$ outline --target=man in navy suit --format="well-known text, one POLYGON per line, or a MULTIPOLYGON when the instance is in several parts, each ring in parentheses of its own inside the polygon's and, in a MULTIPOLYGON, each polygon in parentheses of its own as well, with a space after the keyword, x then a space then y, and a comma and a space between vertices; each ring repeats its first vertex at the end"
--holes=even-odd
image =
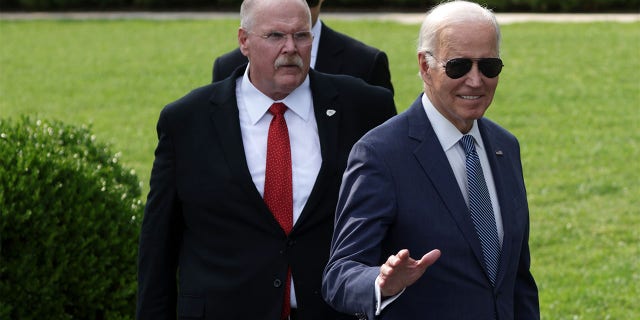
POLYGON ((481 319, 539 319, 538 291, 530 270, 529 233, 529 215, 518 142, 514 136, 493 122, 483 117, 493 98, 503 64, 499 57, 500 29, 492 12, 474 3, 463 1, 455 1, 442 4, 429 11, 422 24, 417 57, 425 91, 408 110, 368 133, 355 144, 350 154, 340 193, 330 259, 323 278, 323 295, 328 303, 340 311, 358 315, 363 319, 481 319), (483 181, 485 197, 478 196, 478 181, 483 181), (468 163, 480 164, 481 170, 475 169, 467 171, 468 163), (478 211, 478 201, 487 205, 478 211))
MULTIPOLYGON (((241 25, 238 34, 240 48, 250 61, 248 69, 238 69, 227 79, 196 89, 163 109, 157 124, 158 139, 139 245, 137 319, 262 319, 267 320, 294 319, 315 320, 340 319, 344 317, 327 305, 320 293, 322 273, 327 262, 339 187, 349 152, 353 144, 368 131, 396 114, 393 97, 389 91, 349 76, 324 74, 310 70, 311 22, 309 8, 303 0, 244 0, 241 9, 241 25), (283 227, 263 197, 270 172, 266 161, 271 138, 272 107, 280 104, 287 106, 284 116, 290 149, 289 191, 292 229, 283 227)), ((286 193, 277 193, 274 198, 284 198, 286 193)))
MULTIPOLYGON (((383 51, 365 44, 344 34, 335 31, 318 19, 324 0, 307 0, 312 16, 312 31, 315 35, 312 47, 311 67, 320 72, 334 74, 345 74, 360 78, 370 84, 385 87, 393 92, 387 55, 383 51)), ((227 77, 238 67, 247 63, 247 59, 238 48, 215 59, 213 66, 213 82, 219 81, 227 77)))

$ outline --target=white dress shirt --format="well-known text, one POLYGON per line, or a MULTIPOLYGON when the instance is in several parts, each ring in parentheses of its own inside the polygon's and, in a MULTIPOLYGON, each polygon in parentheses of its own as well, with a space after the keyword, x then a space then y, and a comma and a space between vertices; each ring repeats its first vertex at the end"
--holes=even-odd
MULTIPOLYGON (((466 156, 463 148, 459 142, 463 135, 459 130, 436 109, 425 94, 423 94, 422 101, 425 111, 439 141, 448 159, 466 203, 468 204, 469 199, 467 186, 466 165, 466 156)), ((501 246, 504 233, 500 209, 491 168, 487 156, 487 152, 477 125, 477 121, 474 121, 472 128, 468 133, 474 137, 476 150, 478 154, 489 193, 495 218, 498 235, 501 246)))
MULTIPOLYGON (((236 81, 236 96, 238 104, 240 125, 246 160, 253 181, 260 194, 264 197, 264 188, 268 131, 273 116, 267 111, 274 102, 283 102, 289 109, 284 114, 289 133, 291 152, 293 200, 293 220, 294 226, 300 216, 314 185, 322 163, 318 130, 313 108, 313 104, 308 75, 303 83, 283 100, 274 101, 258 90, 249 80, 247 67, 243 76, 236 81)), ((292 280, 291 289, 291 307, 296 308, 295 290, 292 280)))

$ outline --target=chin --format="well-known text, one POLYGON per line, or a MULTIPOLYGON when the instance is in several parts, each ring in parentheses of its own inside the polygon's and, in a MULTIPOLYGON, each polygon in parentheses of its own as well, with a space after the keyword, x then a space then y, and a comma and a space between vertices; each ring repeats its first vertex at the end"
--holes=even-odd
POLYGON ((289 88, 293 89, 291 91, 299 86, 304 80, 304 78, 300 76, 292 76, 288 77, 282 78, 278 81, 278 86, 282 88, 289 88))
POLYGON ((466 119, 467 121, 471 121, 479 119, 483 117, 487 108, 481 107, 483 108, 478 108, 468 109, 464 112, 459 115, 461 115, 460 119, 466 119))

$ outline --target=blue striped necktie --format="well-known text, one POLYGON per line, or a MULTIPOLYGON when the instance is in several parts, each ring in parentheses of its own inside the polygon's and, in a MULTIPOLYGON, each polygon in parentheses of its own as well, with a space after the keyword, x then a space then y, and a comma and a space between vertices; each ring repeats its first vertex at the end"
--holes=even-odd
POLYGON ((487 187, 481 165, 474 144, 474 138, 470 135, 465 135, 459 140, 466 154, 466 169, 468 185, 469 204, 469 208, 472 219, 480 240, 484 259, 491 284, 495 286, 496 277, 501 251, 494 214, 489 193, 487 187))

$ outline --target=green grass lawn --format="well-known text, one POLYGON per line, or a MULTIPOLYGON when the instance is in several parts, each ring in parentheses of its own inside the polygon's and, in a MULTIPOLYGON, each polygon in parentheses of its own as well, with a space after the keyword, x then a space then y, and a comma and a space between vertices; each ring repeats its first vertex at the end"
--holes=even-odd
MULTIPOLYGON (((520 139, 531 214, 531 246, 533 270, 539 285, 543 319, 640 319, 640 251, 640 23, 583 23, 579 24, 525 23, 503 26, 502 56, 505 63, 498 90, 488 116, 510 130, 520 139)), ((194 88, 211 82, 212 59, 236 46, 237 20, 198 21, 0 21, 0 117, 17 119, 21 113, 44 119, 54 119, 77 125, 92 124, 97 140, 109 143, 125 165, 135 170, 142 182, 145 196, 156 142, 155 124, 161 108, 194 88)), ((328 25, 387 51, 399 112, 405 110, 423 88, 417 73, 415 46, 419 26, 388 22, 327 20, 328 25)))

